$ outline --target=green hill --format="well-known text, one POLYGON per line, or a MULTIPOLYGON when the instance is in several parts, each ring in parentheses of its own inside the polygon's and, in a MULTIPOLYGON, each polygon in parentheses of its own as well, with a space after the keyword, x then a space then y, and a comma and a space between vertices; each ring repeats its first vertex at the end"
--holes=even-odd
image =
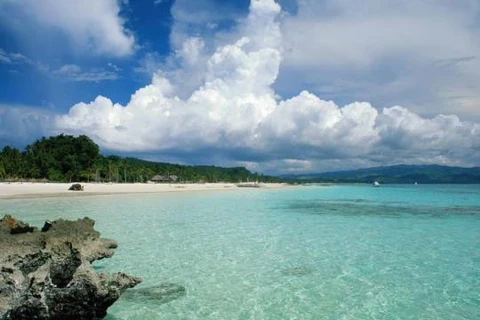
POLYGON ((480 167, 474 167, 470 168, 435 165, 397 165, 393 166, 389 166, 352 170, 289 176, 288 178, 296 179, 301 181, 322 182, 350 182, 371 183, 376 180, 382 183, 432 183, 451 183, 474 184, 480 183, 480 167))
POLYGON ((164 178, 166 182, 236 182, 245 181, 278 182, 282 179, 250 172, 245 167, 234 167, 228 168, 213 166, 196 166, 154 162, 129 157, 125 158, 113 155, 107 156, 100 154, 99 148, 89 137, 82 135, 77 137, 66 135, 60 135, 52 137, 40 139, 29 145, 23 151, 7 146, 0 151, 0 181, 37 180, 46 180, 58 182, 73 181, 120 182, 145 182, 158 175, 164 178))

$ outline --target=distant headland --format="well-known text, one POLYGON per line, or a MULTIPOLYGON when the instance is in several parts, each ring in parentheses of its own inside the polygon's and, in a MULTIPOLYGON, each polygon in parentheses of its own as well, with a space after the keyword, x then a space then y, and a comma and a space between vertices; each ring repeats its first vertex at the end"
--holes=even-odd
POLYGON ((405 184, 480 184, 480 167, 473 167, 469 168, 438 165, 395 165, 353 170, 306 174, 300 175, 285 175, 280 177, 290 179, 302 182, 320 182, 343 183, 373 183, 375 180, 382 184, 388 183, 405 184))

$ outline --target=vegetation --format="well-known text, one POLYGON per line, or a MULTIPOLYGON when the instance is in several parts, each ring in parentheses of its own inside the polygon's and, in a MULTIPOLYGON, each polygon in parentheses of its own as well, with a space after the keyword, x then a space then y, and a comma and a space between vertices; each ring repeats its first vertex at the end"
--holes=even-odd
POLYGON ((87 181, 96 182, 146 182, 156 175, 162 175, 166 177, 176 176, 178 182, 237 182, 246 181, 279 182, 279 178, 253 173, 242 167, 225 168, 212 166, 193 166, 165 163, 151 162, 129 157, 125 158, 113 155, 107 156, 101 155, 98 146, 89 137, 82 135, 77 137, 66 135, 61 135, 53 137, 42 138, 27 146, 23 151, 7 146, 0 152, 0 180, 10 181, 27 180, 47 180, 55 182, 87 181))

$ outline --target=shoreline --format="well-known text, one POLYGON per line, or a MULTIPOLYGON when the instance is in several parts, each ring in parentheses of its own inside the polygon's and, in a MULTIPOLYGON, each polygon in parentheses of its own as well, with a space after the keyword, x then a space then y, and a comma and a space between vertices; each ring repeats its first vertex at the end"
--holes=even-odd
MULTIPOLYGON (((84 191, 69 191, 68 189, 74 182, 68 183, 14 182, 10 183, 0 182, 0 200, 27 199, 58 197, 97 196, 128 194, 149 194, 175 192, 188 192, 209 191, 232 190, 238 190, 247 189, 244 187, 239 187, 233 183, 211 183, 197 184, 193 183, 179 184, 169 184, 129 183, 81 183, 84 187, 84 191)), ((283 188, 289 185, 282 183, 264 183, 258 188, 251 189, 270 189, 283 188)))

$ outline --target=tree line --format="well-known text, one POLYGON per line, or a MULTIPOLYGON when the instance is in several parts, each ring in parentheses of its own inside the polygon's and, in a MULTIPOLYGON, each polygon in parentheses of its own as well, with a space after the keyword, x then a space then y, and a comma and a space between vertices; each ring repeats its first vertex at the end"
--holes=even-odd
POLYGON ((4 147, 0 154, 0 180, 7 181, 36 181, 69 182, 75 181, 84 182, 114 182, 119 183, 146 182, 156 175, 162 175, 166 177, 175 176, 177 182, 237 182, 246 181, 281 182, 280 178, 253 173, 243 167, 226 168, 213 166, 195 166, 153 162, 130 157, 122 157, 114 155, 103 156, 100 152, 99 146, 87 136, 81 135, 77 137, 63 134, 52 137, 44 137, 25 147, 24 151, 8 146, 4 147))

